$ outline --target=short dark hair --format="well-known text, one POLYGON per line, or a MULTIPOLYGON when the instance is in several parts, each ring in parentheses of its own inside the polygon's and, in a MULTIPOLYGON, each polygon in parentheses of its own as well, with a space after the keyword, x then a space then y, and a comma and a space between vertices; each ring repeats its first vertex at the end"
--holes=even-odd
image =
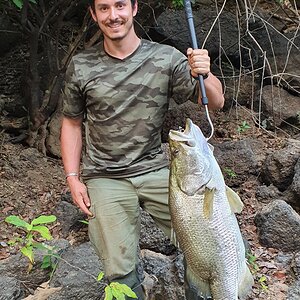
MULTIPOLYGON (((95 0, 89 0, 89 4, 92 9, 95 10, 95 0)), ((137 0, 131 0, 132 7, 136 4, 137 0)))

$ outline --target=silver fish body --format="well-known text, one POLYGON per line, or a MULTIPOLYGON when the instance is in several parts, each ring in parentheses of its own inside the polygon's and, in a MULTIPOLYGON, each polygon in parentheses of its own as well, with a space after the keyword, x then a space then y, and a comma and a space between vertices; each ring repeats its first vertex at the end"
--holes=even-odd
POLYGON ((235 300, 245 298, 253 284, 253 279, 246 262, 244 245, 238 223, 234 213, 241 211, 243 205, 238 196, 229 188, 225 184, 223 176, 218 164, 214 157, 212 148, 207 142, 200 129, 187 118, 185 131, 177 131, 171 130, 169 134, 169 141, 171 157, 169 203, 173 229, 176 235, 176 240, 184 254, 187 265, 187 277, 199 291, 199 295, 205 299, 212 296, 214 300, 235 300))

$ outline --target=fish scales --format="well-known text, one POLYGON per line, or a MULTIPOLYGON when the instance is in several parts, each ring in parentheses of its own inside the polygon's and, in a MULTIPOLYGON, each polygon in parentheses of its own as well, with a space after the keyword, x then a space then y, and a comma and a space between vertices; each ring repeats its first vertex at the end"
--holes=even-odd
POLYGON ((241 210, 242 205, 238 196, 226 186, 220 169, 211 149, 199 128, 188 119, 184 131, 170 131, 169 140, 171 154, 169 202, 173 228, 175 232, 177 241, 185 256, 188 276, 204 298, 212 296, 216 300, 232 300, 243 299, 247 295, 253 284, 253 278, 246 264, 245 250, 238 223, 233 212, 241 210))

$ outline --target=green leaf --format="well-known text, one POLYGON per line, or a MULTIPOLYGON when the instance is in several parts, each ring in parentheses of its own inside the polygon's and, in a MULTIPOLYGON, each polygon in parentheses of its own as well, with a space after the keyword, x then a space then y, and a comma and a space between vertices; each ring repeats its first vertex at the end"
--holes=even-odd
POLYGON ((104 274, 105 273, 101 272, 98 274, 97 281, 101 281, 104 276, 104 274))
POLYGON ((42 250, 49 252, 51 252, 53 249, 53 247, 48 245, 46 245, 42 243, 33 241, 32 246, 37 249, 42 250))
POLYGON ((111 282, 113 283, 109 283, 111 284, 109 285, 112 291, 113 296, 118 300, 125 300, 125 296, 124 293, 121 292, 118 287, 119 283, 115 282, 111 282))
POLYGON ((12 0, 15 5, 20 9, 22 9, 23 5, 23 1, 21 0, 12 0))
POLYGON ((31 231, 27 234, 27 235, 25 239, 26 245, 27 246, 31 246, 34 241, 33 235, 31 231))
POLYGON ((31 224, 34 225, 43 224, 50 223, 56 221, 56 216, 52 215, 47 216, 41 215, 43 216, 38 216, 40 217, 33 219, 35 220, 32 220, 31 224))
POLYGON ((24 246, 24 247, 20 249, 21 253, 29 259, 31 263, 34 263, 34 259, 33 248, 32 246, 24 246))
POLYGON ((52 238, 52 236, 49 230, 46 226, 41 226, 37 225, 39 226, 33 226, 32 230, 35 231, 39 232, 43 238, 47 240, 51 240, 52 238))
POLYGON ((25 221, 21 219, 17 216, 13 215, 9 216, 5 219, 6 222, 16 226, 18 227, 22 227, 26 229, 26 230, 30 230, 29 227, 30 229, 30 224, 25 221))
POLYGON ((36 4, 38 3, 34 0, 29 0, 29 2, 36 4))
POLYGON ((43 257, 43 259, 41 267, 42 269, 46 269, 52 266, 51 256, 49 255, 47 255, 43 257))
POLYGON ((115 288, 111 287, 112 293, 114 297, 118 300, 125 300, 125 298, 124 294, 119 291, 115 288))
POLYGON ((89 222, 85 220, 80 220, 78 221, 84 224, 89 225, 89 222))
POLYGON ((112 300, 113 298, 112 290, 111 290, 110 286, 106 286, 105 289, 105 296, 104 300, 112 300))
POLYGON ((261 283, 267 280, 268 279, 264 276, 261 276, 259 279, 260 284, 261 283))
POLYGON ((15 246, 17 243, 16 239, 12 239, 14 240, 9 240, 8 243, 9 246, 15 246))
POLYGON ((132 298, 137 298, 137 296, 133 290, 127 285, 125 284, 121 284, 117 282, 115 282, 115 287, 121 292, 127 296, 131 297, 132 298))

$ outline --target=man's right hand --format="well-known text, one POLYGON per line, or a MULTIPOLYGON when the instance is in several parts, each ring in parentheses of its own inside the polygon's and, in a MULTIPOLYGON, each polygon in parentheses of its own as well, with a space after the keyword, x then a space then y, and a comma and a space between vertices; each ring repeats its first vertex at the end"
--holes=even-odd
POLYGON ((74 204, 78 207, 86 214, 90 216, 93 216, 89 209, 90 205, 90 199, 89 199, 86 186, 80 181, 78 177, 72 176, 71 176, 67 178, 67 180, 71 193, 74 204))

